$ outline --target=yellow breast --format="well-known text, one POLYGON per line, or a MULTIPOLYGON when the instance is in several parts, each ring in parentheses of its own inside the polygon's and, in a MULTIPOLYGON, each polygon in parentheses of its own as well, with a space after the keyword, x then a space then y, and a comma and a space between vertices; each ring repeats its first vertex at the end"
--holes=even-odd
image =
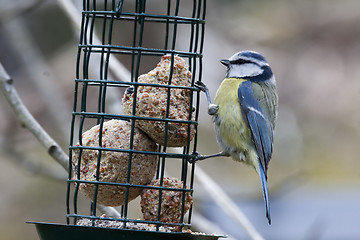
POLYGON ((228 78, 223 81, 216 94, 215 100, 215 104, 219 106, 219 109, 215 121, 215 126, 217 137, 219 144, 224 150, 229 152, 233 157, 238 156, 239 153, 244 153, 248 149, 248 145, 251 144, 251 134, 249 129, 247 128, 241 112, 240 104, 238 98, 238 88, 241 83, 246 80, 240 79, 232 78, 228 78))

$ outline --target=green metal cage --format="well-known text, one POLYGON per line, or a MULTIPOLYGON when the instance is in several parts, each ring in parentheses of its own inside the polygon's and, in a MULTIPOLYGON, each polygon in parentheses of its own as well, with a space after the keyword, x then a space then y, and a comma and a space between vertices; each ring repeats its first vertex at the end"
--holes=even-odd
MULTIPOLYGON (((186 192, 193 195, 193 189, 195 165, 189 162, 194 156, 196 149, 197 137, 195 132, 194 139, 190 140, 190 133, 192 126, 196 132, 198 116, 199 90, 193 85, 197 81, 201 81, 205 23, 206 0, 181 1, 177 0, 117 0, 107 1, 83 0, 82 23, 78 48, 74 96, 69 153, 69 171, 66 203, 67 207, 67 225, 57 225, 54 230, 51 224, 38 224, 37 228, 42 239, 48 239, 58 235, 64 236, 62 228, 67 229, 77 235, 85 236, 83 230, 90 236, 109 234, 120 239, 174 239, 215 239, 219 237, 207 235, 194 235, 182 231, 191 228, 192 206, 186 216, 184 208, 186 192), (98 143, 102 143, 104 122, 111 119, 125 120, 131 124, 129 149, 108 148, 101 145, 94 147, 85 146, 82 142, 82 135, 90 126, 99 125, 98 143), (137 88, 142 86, 158 87, 167 89, 166 113, 164 118, 138 116, 135 112, 137 88), (153 189, 159 192, 157 220, 153 221, 131 218, 131 209, 129 205, 129 192, 131 188, 144 189, 153 189), (164 123, 164 144, 157 144, 157 151, 140 151, 133 148, 135 121, 158 121, 164 123), (101 157, 107 151, 127 153, 129 157, 127 175, 127 181, 122 183, 114 182, 105 182, 99 180, 101 157), (134 154, 157 156, 158 162, 155 177, 161 180, 159 186, 153 186, 134 184, 130 184, 132 159, 134 154), (102 216, 99 210, 98 197, 99 188, 104 185, 111 186, 121 186, 125 188, 125 202, 119 209, 120 217, 102 216), (182 203, 180 222, 162 222, 160 216, 163 192, 168 190, 182 192, 182 203), (167 85, 161 85, 138 82, 138 77, 155 65, 163 55, 171 55, 171 63, 169 80, 167 85), (170 89, 185 89, 190 92, 190 110, 186 120, 178 120, 169 118, 170 98, 170 89), (84 180, 80 178, 79 169, 74 169, 72 156, 75 150, 79 152, 78 168, 80 164, 81 154, 86 150, 92 150, 97 151, 97 160, 95 181, 84 180), (171 123, 187 124, 187 143, 178 151, 173 151, 167 146, 169 127, 171 123), (192 74, 190 86, 181 86, 172 84, 174 61, 174 56, 179 56, 186 60, 192 74), (109 92, 116 92, 120 101, 123 93, 132 88, 134 93, 132 114, 124 114, 119 111, 110 108, 109 92), (182 188, 170 188, 163 186, 163 180, 171 162, 175 161, 179 167, 170 171, 178 171, 177 175, 184 184, 182 188), (88 209, 84 211, 84 206, 79 206, 80 191, 79 186, 83 183, 94 185, 94 189, 88 209), (119 61, 124 64, 126 68, 130 69, 129 74, 121 79, 113 73, 114 69, 110 67, 112 61, 119 61), (121 228, 109 233, 103 227, 99 227, 96 223, 103 220, 122 223, 121 228), (131 230, 127 229, 127 225, 133 223, 149 224, 154 227, 153 231, 131 230), (90 226, 76 228, 78 219, 87 219, 91 222, 90 226), (159 231, 162 226, 172 227, 177 230, 168 234, 159 231), (102 233, 93 232, 92 229, 99 229, 102 233), (144 232, 154 234, 145 236, 144 232)), ((72 239, 71 235, 66 235, 66 239, 72 239)))

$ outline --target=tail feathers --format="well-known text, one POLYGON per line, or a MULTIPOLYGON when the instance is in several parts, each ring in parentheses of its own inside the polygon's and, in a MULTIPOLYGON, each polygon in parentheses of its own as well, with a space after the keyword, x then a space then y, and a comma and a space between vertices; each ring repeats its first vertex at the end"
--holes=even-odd
POLYGON ((262 186, 263 194, 266 210, 266 216, 268 220, 268 223, 271 224, 270 208, 269 201, 267 182, 266 175, 262 166, 262 164, 259 164, 259 173, 261 181, 262 186))

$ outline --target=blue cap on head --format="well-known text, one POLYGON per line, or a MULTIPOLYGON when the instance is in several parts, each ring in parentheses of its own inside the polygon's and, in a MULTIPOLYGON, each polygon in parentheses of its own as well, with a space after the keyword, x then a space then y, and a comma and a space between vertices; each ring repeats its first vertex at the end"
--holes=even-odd
POLYGON ((257 60, 266 62, 266 59, 260 54, 256 52, 252 51, 241 51, 243 52, 239 52, 238 54, 245 57, 257 59, 257 60))

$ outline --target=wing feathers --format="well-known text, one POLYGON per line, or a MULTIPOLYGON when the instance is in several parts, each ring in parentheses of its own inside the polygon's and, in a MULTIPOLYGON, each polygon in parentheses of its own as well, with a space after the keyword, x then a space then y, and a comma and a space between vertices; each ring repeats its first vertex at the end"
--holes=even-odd
POLYGON ((268 223, 271 224, 270 207, 268 194, 268 190, 266 176, 263 168, 260 164, 260 171, 259 171, 261 182, 263 192, 264 202, 265 200, 266 212, 266 216, 268 220, 268 223))
POLYGON ((251 81, 245 81, 239 86, 238 93, 238 98, 243 112, 246 117, 248 123, 251 131, 256 150, 258 154, 260 162, 264 170, 266 176, 268 164, 270 160, 272 154, 273 132, 272 126, 269 120, 268 116, 264 115, 264 110, 263 112, 258 101, 253 94, 252 85, 251 81))

